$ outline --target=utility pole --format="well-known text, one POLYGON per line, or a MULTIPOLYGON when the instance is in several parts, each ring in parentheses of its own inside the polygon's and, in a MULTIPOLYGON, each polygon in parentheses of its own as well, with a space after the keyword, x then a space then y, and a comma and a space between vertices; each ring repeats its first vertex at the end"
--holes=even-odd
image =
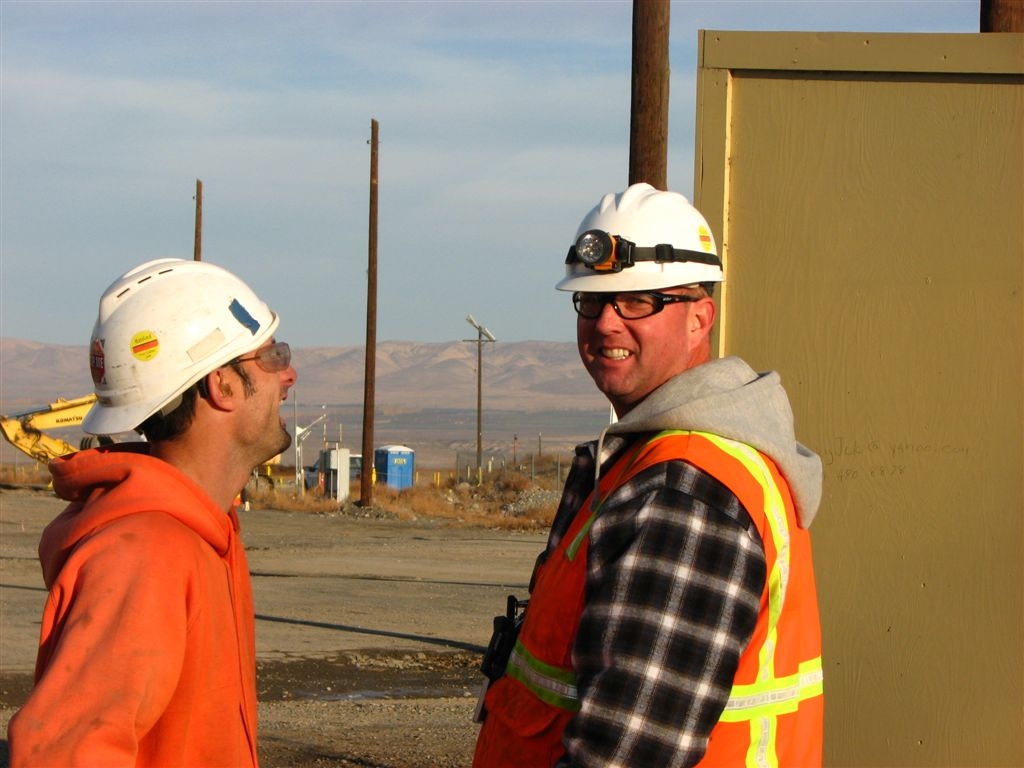
POLYGON ((669 81, 669 30, 670 0, 633 0, 632 77, 629 168, 629 185, 645 181, 661 191, 667 189, 667 156, 669 81))
POLYGON ((196 178, 195 211, 194 251, 194 261, 201 261, 202 220, 202 184, 201 180, 196 178))
POLYGON ((372 506, 372 482, 375 394, 376 317, 377 311, 377 239, 378 217, 378 148, 379 126, 377 119, 371 119, 370 186, 368 247, 367 300, 362 442, 363 468, 360 478, 360 504, 363 508, 372 506), (371 469, 366 471, 368 461, 371 469))
POLYGON ((1024 0, 980 0, 980 32, 984 33, 991 32, 1024 32, 1024 0))
POLYGON ((464 341, 477 343, 477 429, 476 452, 477 482, 482 484, 482 348, 484 342, 495 342, 496 338, 488 329, 478 323, 471 313, 466 317, 467 322, 477 330, 477 339, 468 339, 464 341))

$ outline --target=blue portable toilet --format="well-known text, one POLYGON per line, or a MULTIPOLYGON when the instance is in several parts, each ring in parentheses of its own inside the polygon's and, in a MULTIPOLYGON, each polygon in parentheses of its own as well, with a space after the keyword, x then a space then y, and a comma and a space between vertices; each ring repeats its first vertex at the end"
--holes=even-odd
POLYGON ((400 445, 390 445, 376 448, 374 458, 374 466, 378 482, 399 490, 413 486, 414 480, 414 452, 411 448, 400 445))

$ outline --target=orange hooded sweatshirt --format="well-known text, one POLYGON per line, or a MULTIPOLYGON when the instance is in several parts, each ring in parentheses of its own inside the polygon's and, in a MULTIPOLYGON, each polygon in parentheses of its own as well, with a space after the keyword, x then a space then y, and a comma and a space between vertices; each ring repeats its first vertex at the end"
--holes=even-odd
POLYGON ((250 579, 236 515, 217 508, 200 487, 167 463, 148 456, 145 447, 121 445, 77 453, 50 463, 55 491, 71 504, 45 528, 38 551, 49 595, 43 613, 33 692, 8 727, 11 768, 23 766, 257 766, 254 618, 250 579))

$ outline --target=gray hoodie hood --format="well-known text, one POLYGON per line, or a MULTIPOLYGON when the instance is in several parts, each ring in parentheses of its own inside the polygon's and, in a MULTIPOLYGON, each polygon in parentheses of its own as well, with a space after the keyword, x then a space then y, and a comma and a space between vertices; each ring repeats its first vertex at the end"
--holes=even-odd
POLYGON ((727 357, 697 366, 674 377, 650 394, 619 421, 606 428, 599 441, 598 452, 606 434, 650 433, 668 429, 704 431, 750 445, 772 459, 788 482, 792 491, 799 521, 803 528, 809 527, 817 512, 822 493, 822 465, 819 457, 796 440, 792 409, 777 372, 757 373, 738 357, 727 357))

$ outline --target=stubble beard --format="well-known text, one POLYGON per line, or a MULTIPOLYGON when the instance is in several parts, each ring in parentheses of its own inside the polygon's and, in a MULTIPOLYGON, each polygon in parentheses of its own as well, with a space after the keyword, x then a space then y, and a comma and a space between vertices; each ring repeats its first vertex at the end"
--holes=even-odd
POLYGON ((283 453, 292 445, 292 437, 282 426, 279 438, 277 442, 277 449, 267 456, 260 460, 260 464, 266 463, 266 462, 283 453))

